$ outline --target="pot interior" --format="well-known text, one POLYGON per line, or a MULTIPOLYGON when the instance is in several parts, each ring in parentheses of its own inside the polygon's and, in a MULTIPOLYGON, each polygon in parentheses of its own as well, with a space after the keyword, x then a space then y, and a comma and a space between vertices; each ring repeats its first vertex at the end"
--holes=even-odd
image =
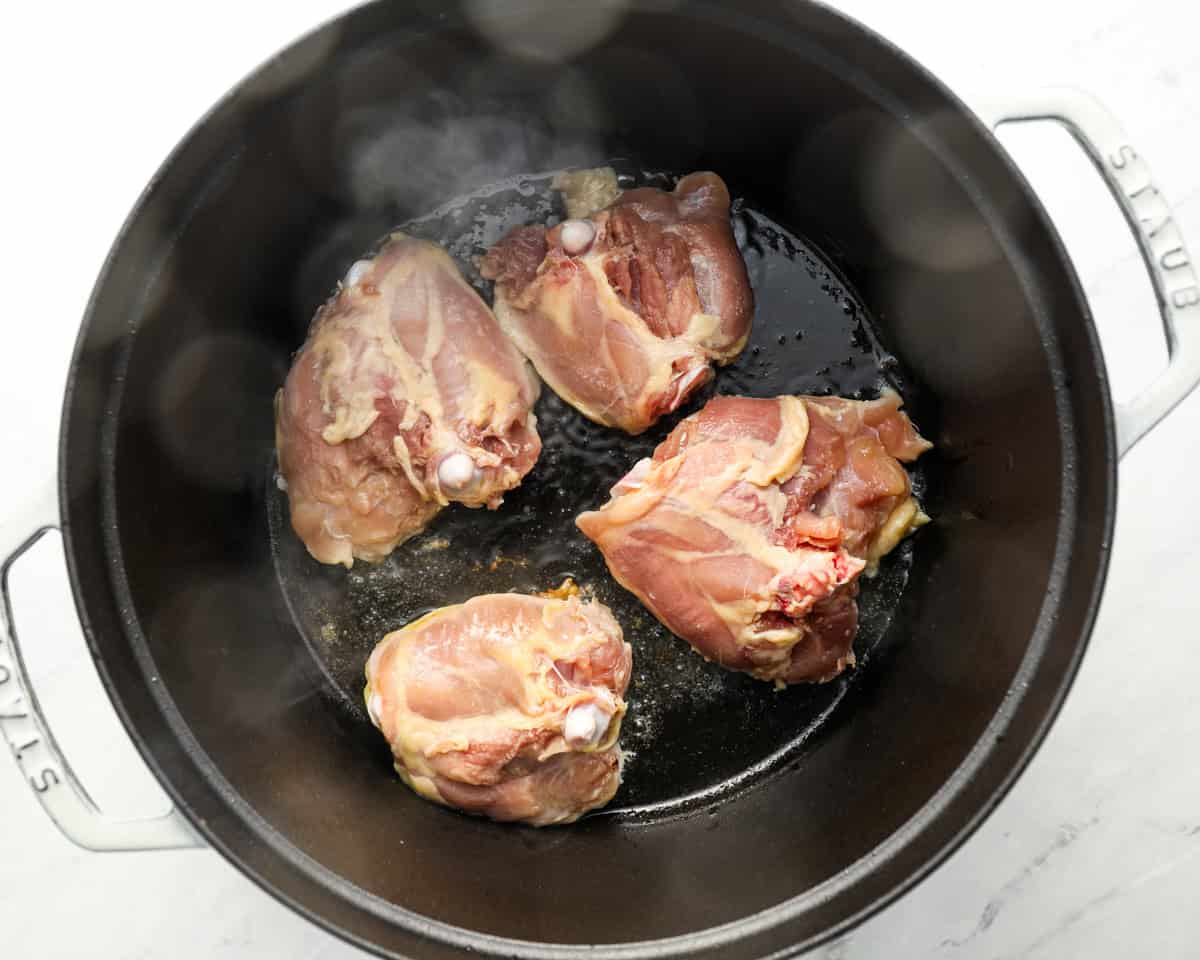
POLYGON ((888 895, 933 860, 983 812, 1030 749, 1070 677, 1096 597, 1113 486, 1106 389, 1087 318, 1052 232, 991 141, 915 66, 856 26, 808 4, 643 4, 578 8, 579 25, 556 24, 543 3, 427 11, 422 4, 368 6, 320 30, 257 73, 196 130, 150 191, 115 251, 83 334, 64 435, 64 469, 77 591, 115 698, 164 780, 237 863, 328 923, 380 949, 434 956, 449 941, 507 954, 537 952, 528 943, 495 945, 477 934, 544 943, 608 945, 676 937, 780 909, 708 941, 659 946, 689 956, 736 937, 745 956, 816 937, 888 895), (865 396, 892 381, 936 450, 923 458, 919 480, 933 521, 865 591, 861 667, 834 684, 774 691, 700 662, 604 575, 601 560, 570 523, 672 425, 635 440, 589 425, 545 390, 538 411, 548 446, 537 468, 497 514, 453 508, 380 567, 320 568, 295 540, 273 478, 272 398, 315 310, 350 262, 398 224, 460 242, 461 265, 508 225, 545 214, 547 171, 611 161, 633 179, 712 168, 729 182, 759 301, 752 346, 714 385, 727 393, 835 392, 865 396), (639 754, 613 807, 572 827, 537 831, 474 820, 420 801, 400 785, 356 698, 369 645, 418 611, 487 590, 546 589, 569 573, 612 603, 635 647, 635 684, 626 740, 639 754))
MULTIPOLYGON (((602 555, 575 527, 575 516, 606 501, 609 490, 639 458, 649 456, 675 425, 716 394, 771 396, 808 393, 869 397, 888 387, 913 396, 894 356, 881 344, 865 306, 817 252, 740 198, 733 203, 736 234, 754 286, 759 319, 746 349, 736 362, 722 369, 695 401, 636 438, 593 424, 545 388, 536 407, 544 451, 535 469, 498 511, 445 509, 424 532, 379 564, 359 564, 352 572, 316 563, 289 527, 287 499, 268 464, 264 479, 276 574, 298 628, 315 660, 344 699, 344 707, 386 762, 390 754, 368 719, 362 699, 364 662, 384 634, 440 606, 499 591, 540 592, 570 579, 613 609, 635 651, 622 744, 627 756, 621 790, 599 816, 638 815, 643 822, 678 815, 724 798, 793 759, 849 690, 853 673, 824 685, 798 685, 783 691, 696 657, 608 575, 602 555)), ((453 253, 463 273, 489 301, 492 287, 478 275, 477 260, 513 225, 566 217, 546 175, 504 179, 444 205, 432 214, 400 225, 406 232, 440 243, 453 253)), ((912 563, 911 542, 885 559, 878 576, 863 578, 856 654, 863 669, 890 627, 912 563)), ((640 170, 617 160, 624 184, 673 186, 675 177, 640 170)), ((346 248, 334 260, 330 286, 363 251, 346 248)), ((918 463, 913 486, 923 493, 925 474, 918 463)))

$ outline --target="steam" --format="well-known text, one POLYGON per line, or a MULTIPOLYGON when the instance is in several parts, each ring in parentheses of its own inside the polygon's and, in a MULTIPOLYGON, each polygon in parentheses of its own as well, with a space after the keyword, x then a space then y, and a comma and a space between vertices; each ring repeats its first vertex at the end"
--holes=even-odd
POLYGON ((617 29, 624 17, 628 0, 592 0, 588 3, 573 5, 566 12, 559 0, 521 0, 517 2, 497 3, 492 0, 466 0, 465 9, 468 17, 479 32, 496 47, 511 55, 540 61, 563 62, 601 43, 617 29))

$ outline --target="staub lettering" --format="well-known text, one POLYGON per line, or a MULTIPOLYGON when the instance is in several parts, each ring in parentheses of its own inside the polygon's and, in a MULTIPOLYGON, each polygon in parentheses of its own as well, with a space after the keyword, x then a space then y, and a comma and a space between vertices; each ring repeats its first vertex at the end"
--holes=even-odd
POLYGON ((1129 163, 1137 159, 1137 154, 1133 147, 1128 145, 1122 145, 1115 154, 1109 156, 1109 164, 1118 170, 1124 169, 1129 163))
POLYGON ((1179 246, 1165 252, 1159 257, 1159 261, 1165 270, 1174 270, 1186 267, 1189 263, 1188 255, 1183 247, 1179 246))
POLYGON ((1152 239, 1156 237, 1164 228, 1172 224, 1172 219, 1168 216, 1156 221, 1152 218, 1143 218, 1140 222, 1147 235, 1152 239))
POLYGON ((1200 283, 1176 225, 1163 198, 1151 180, 1149 171, 1132 146, 1124 144, 1108 154, 1106 159, 1130 205, 1153 256, 1152 264, 1157 268, 1159 288, 1175 310, 1200 306, 1200 283))
POLYGON ((22 698, 18 697, 13 701, 0 709, 0 720, 16 720, 28 718, 28 712, 22 708, 22 698))
POLYGON ((14 747, 16 757, 18 761, 21 760, 24 752, 31 749, 40 743, 40 739, 35 736, 30 740, 19 746, 14 747))
POLYGON ((1180 289, 1173 292, 1171 298, 1175 307, 1179 308, 1183 308, 1200 304, 1200 290, 1195 286, 1189 286, 1180 289))
POLYGON ((52 768, 45 768, 36 775, 30 776, 29 781, 33 789, 40 794, 45 793, 53 787, 59 785, 61 781, 57 772, 52 768))

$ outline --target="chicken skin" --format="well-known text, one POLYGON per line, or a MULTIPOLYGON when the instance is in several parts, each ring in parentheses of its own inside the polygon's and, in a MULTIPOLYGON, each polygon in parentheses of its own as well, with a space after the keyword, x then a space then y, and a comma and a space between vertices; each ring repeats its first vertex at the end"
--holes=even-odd
POLYGON ((576 524, 600 549, 614 578, 636 595, 664 625, 709 660, 778 684, 830 680, 855 661, 852 646, 857 629, 857 579, 913 529, 928 520, 912 497, 910 479, 898 461, 911 461, 930 447, 900 409, 899 396, 890 392, 874 402, 791 396, 769 399, 718 396, 677 426, 651 457, 638 462, 613 489, 610 501, 598 510, 581 513, 576 524))
POLYGON ((620 192, 611 168, 561 175, 555 183, 563 192, 570 219, 551 228, 538 225, 517 228, 490 250, 481 264, 482 275, 495 281, 495 311, 501 326, 559 396, 591 420, 638 434, 675 409, 712 377, 712 364, 731 362, 747 343, 754 301, 745 265, 730 225, 730 195, 722 179, 711 172, 686 175, 671 192, 648 187, 620 192))
POLYGON ((369 715, 391 746, 397 771, 406 784, 426 799, 500 821, 517 821, 538 826, 571 822, 611 800, 620 782, 622 761, 618 740, 632 664, 632 652, 611 612, 601 603, 578 598, 490 594, 435 611, 383 638, 367 661, 365 698, 369 715))
POLYGON ((349 567, 356 558, 375 562, 422 529, 449 502, 494 508, 532 467, 542 449, 532 409, 539 387, 525 361, 502 333, 491 311, 462 277, 451 258, 438 246, 396 233, 372 259, 355 262, 337 293, 319 310, 276 400, 276 438, 280 475, 289 495, 292 526, 315 559, 349 567))

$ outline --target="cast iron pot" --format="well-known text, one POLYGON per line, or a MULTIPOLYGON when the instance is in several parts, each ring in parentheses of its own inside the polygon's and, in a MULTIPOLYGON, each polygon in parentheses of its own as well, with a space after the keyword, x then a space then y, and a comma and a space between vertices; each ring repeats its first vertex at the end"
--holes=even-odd
MULTIPOLYGON (((248 78, 193 130, 150 184, 113 246, 82 324, 64 405, 58 487, 38 512, 7 528, 5 570, 46 527, 61 526, 82 628, 117 711, 176 808, 158 821, 112 822, 96 809, 60 754, 26 684, 7 605, 0 692, 26 698, 3 726, 33 789, 68 837, 93 850, 209 844, 282 901, 341 936, 386 956, 745 957, 794 954, 883 906, 942 861, 999 801, 1041 741, 1073 678, 1094 619, 1108 560, 1118 458, 1200 379, 1196 280, 1179 236, 1140 159, 1105 113, 1077 95, 1047 94, 994 119, 1055 119, 1069 126, 1107 180, 1134 230, 1158 292, 1173 358, 1166 374, 1129 407, 1114 410, 1088 306, 1053 226, 987 127, 917 64, 860 26, 809 2, 550 4, 379 3, 359 9, 309 35, 248 78), (415 799, 389 775, 385 749, 333 682, 285 598, 268 523, 273 392, 335 270, 385 230, 481 183, 620 156, 650 170, 717 169, 737 193, 806 239, 870 314, 881 339, 900 360, 914 418, 939 447, 925 466, 928 508, 938 520, 919 537, 905 592, 870 660, 840 688, 846 695, 781 758, 699 799, 595 816, 569 828, 536 831, 473 820, 415 799), (421 122, 421 138, 389 139, 393 116, 421 122)), ((769 338, 795 329, 795 316, 764 315, 761 301, 756 329, 769 338)), ((728 725, 757 750, 753 726, 731 714, 728 725)), ((676 750, 704 751, 695 736, 676 750)))

